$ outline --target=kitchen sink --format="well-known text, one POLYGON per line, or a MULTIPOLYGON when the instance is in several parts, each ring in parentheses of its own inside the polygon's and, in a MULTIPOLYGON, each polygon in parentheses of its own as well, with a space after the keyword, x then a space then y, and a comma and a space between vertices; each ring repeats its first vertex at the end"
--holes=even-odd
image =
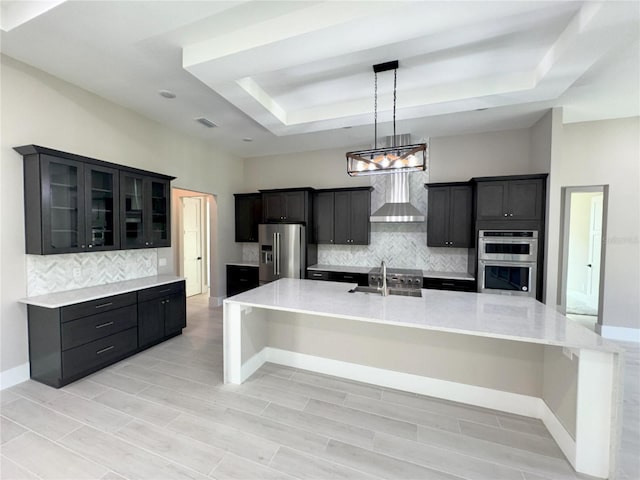
MULTIPOLYGON (((409 296, 414 297, 422 297, 421 290, 419 289, 393 288, 388 288, 389 295, 409 296)), ((382 295, 381 290, 375 287, 365 286, 358 286, 348 291, 351 293, 367 293, 379 295, 382 295)))

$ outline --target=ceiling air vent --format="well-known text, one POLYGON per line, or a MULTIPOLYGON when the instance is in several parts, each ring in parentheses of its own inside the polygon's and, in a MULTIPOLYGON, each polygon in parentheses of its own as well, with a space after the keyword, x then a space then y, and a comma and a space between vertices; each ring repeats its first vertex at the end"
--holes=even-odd
POLYGON ((210 120, 204 117, 199 117, 194 119, 194 120, 208 128, 216 128, 219 126, 210 120))

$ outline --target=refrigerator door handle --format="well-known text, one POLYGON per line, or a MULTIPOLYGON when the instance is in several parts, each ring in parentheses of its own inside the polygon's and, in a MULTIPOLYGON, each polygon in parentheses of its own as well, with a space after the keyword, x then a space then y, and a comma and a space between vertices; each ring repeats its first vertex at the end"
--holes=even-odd
POLYGON ((278 257, 277 242, 277 233, 273 232, 273 256, 272 260, 273 264, 273 276, 277 275, 277 266, 276 262, 278 257))
POLYGON ((281 273, 281 259, 280 261, 281 255, 281 235, 278 231, 277 236, 277 274, 280 275, 281 273))

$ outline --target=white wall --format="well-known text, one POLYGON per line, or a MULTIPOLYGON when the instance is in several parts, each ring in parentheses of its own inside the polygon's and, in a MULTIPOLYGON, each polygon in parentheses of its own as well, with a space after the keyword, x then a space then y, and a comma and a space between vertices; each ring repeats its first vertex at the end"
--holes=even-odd
MULTIPOLYGON (((514 130, 455 136, 431 138, 429 157, 429 182, 465 181, 475 176, 482 176, 539 173, 531 170, 530 157, 530 129, 518 129, 514 130)), ((244 185, 247 192, 260 189, 310 186, 316 188, 326 188, 370 185, 368 177, 349 177, 346 172, 345 149, 328 149, 309 153, 258 157, 245 159, 245 172, 244 185)))
MULTIPOLYGON (((172 130, 102 98, 3 55, 1 61, 1 108, 0 165, 2 230, 0 234, 1 249, 0 350, 0 372, 22 366, 28 361, 26 307, 16 302, 26 294, 22 158, 12 147, 28 144, 36 144, 117 163, 175 176, 174 186, 217 195, 219 222, 217 234, 220 261, 216 274, 220 280, 217 295, 222 295, 225 289, 224 262, 240 256, 240 249, 234 242, 234 212, 233 193, 242 190, 243 168, 242 161, 203 142, 172 130)), ((172 259, 171 249, 160 249, 160 253, 172 259)))
POLYGON ((603 325, 640 329, 640 117, 569 124, 562 126, 562 134, 554 148, 560 148, 560 154, 552 156, 551 171, 550 221, 549 226, 548 269, 546 277, 546 302, 551 305, 557 305, 558 254, 560 247, 560 214, 561 204, 560 193, 562 187, 598 185, 609 185, 609 190, 605 244, 606 252, 604 270, 603 325))

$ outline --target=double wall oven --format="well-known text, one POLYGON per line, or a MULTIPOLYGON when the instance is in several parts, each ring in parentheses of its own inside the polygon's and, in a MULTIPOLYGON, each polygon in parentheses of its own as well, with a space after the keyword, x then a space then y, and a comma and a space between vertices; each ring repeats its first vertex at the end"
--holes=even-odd
POLYGON ((536 280, 538 249, 538 232, 534 230, 480 230, 478 242, 478 292, 495 293, 536 297, 536 280))

